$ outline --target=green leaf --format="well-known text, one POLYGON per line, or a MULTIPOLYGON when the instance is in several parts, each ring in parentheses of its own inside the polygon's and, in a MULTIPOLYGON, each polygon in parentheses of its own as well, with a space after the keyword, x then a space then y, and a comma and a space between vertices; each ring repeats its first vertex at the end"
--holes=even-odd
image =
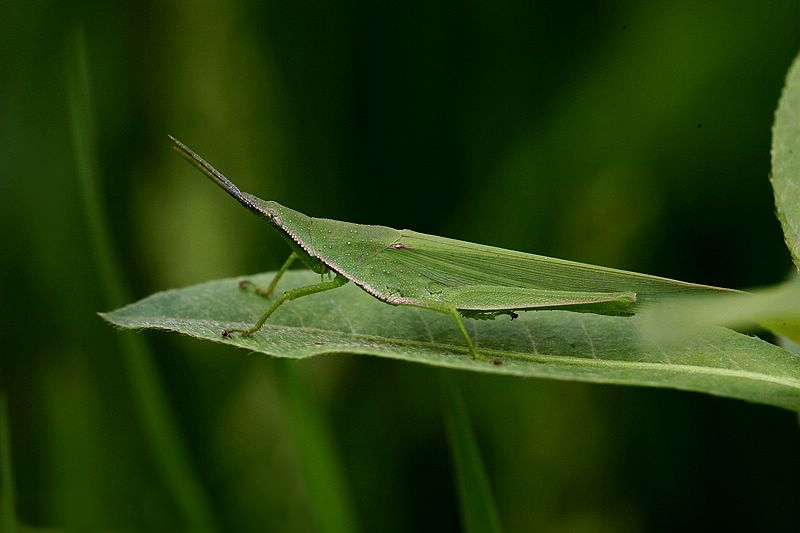
MULTIPOLYGON (((261 330, 251 337, 221 337, 224 328, 251 326, 266 308, 268 302, 249 291, 239 289, 238 278, 214 281, 182 289, 161 292, 102 316, 111 323, 124 328, 149 328, 172 331, 277 357, 297 359, 332 353, 373 355, 452 368, 509 375, 675 388, 743 399, 799 411, 800 407, 800 359, 775 345, 719 327, 709 327, 689 336, 678 329, 666 336, 668 342, 644 338, 642 321, 637 317, 625 318, 559 311, 522 312, 517 320, 501 318, 486 321, 466 320, 467 327, 480 351, 496 361, 473 361, 451 316, 424 309, 388 305, 373 298, 352 284, 333 290, 292 301, 280 307, 261 330)), ((306 271, 289 271, 279 285, 282 290, 317 282, 320 276, 306 271)), ((265 287, 273 273, 248 278, 265 287)))
POLYGON ((772 183, 774 191, 777 213, 783 228, 785 240, 794 260, 795 265, 800 269, 800 55, 798 55, 788 73, 783 92, 776 113, 773 131, 772 162, 772 183))
POLYGON ((709 326, 718 325, 737 328, 766 328, 777 334, 782 335, 796 342, 800 342, 800 279, 793 279, 784 283, 750 292, 740 292, 724 294, 709 294, 694 296, 685 296, 650 306, 641 313, 641 319, 648 336, 668 340, 670 331, 664 329, 664 324, 671 323, 685 333, 691 331, 699 333, 709 326))

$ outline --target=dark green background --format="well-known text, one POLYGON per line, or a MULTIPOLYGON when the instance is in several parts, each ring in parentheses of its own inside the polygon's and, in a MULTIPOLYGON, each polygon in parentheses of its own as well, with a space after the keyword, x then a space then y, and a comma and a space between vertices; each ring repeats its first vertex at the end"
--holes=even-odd
MULTIPOLYGON (((795 0, 759 2, 631 1, 569 3, 515 2, 67 2, 14 0, 4 5, 0 31, 0 127, 3 336, 0 384, 9 402, 18 516, 29 525, 103 527, 113 531, 181 529, 185 523, 157 470, 132 404, 131 388, 119 355, 120 335, 94 314, 113 305, 98 284, 76 170, 65 87, 68 42, 82 26, 88 53, 103 206, 132 297, 215 278, 276 269, 288 253, 280 239, 171 152, 167 132, 183 140, 249 191, 316 216, 387 225, 738 289, 779 282, 792 268, 774 213, 768 178, 771 122, 785 73, 800 44, 800 4, 795 0)), ((797 527, 800 434, 793 413, 690 393, 457 374, 467 398, 502 519, 509 531, 791 530, 797 527)), ((169 335, 146 333, 166 392, 220 531, 304 531, 314 525, 281 385, 281 362, 169 335)), ((351 356, 299 363, 331 430, 364 531, 458 530, 458 513, 441 413, 438 369, 351 356)))

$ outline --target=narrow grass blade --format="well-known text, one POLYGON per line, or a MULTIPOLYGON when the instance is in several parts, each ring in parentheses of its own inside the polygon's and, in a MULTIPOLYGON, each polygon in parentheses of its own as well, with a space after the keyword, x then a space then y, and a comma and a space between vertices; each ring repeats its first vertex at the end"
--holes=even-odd
MULTIPOLYGON (((158 381, 157 372, 152 362, 152 355, 143 340, 135 335, 120 336, 120 352, 127 369, 136 408, 158 467, 192 531, 210 531, 212 522, 210 507, 181 443, 176 423, 170 413, 168 403, 158 381)), ((123 276, 116 260, 108 231, 108 222, 101 208, 104 204, 99 189, 99 175, 95 149, 87 54, 82 30, 77 29, 71 33, 67 43, 66 70, 67 91, 78 180, 96 269, 103 294, 111 306, 128 300, 123 276)))
POLYGON ((451 376, 442 374, 444 417, 453 464, 462 520, 462 530, 471 533, 498 533, 503 531, 486 472, 465 404, 458 386, 451 376))
POLYGON ((15 493, 11 452, 10 431, 10 426, 6 396, 0 392, 0 530, 6 533, 13 533, 17 532, 15 509, 15 493))
POLYGON ((310 389, 304 380, 296 363, 287 361, 280 365, 282 381, 291 410, 291 418, 295 434, 295 441, 299 449, 311 498, 312 505, 319 531, 327 533, 354 533, 358 531, 357 523, 351 502, 342 464, 337 455, 331 434, 325 423, 319 407, 310 389))

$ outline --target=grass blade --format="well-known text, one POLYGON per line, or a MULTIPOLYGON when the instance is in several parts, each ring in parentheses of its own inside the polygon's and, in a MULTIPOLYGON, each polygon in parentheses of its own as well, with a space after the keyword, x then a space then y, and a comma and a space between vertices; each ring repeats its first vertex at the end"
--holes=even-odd
POLYGON ((465 404, 458 387, 451 376, 443 374, 443 404, 444 416, 453 464, 462 520, 462 530, 471 533, 482 533, 501 532, 502 528, 486 472, 465 404))
POLYGON ((11 455, 10 426, 8 413, 7 400, 5 394, 0 394, 0 530, 7 533, 15 533, 17 530, 16 526, 15 505, 15 492, 12 460, 11 455))
POLYGON ((280 365, 282 382, 291 411, 291 418, 311 498, 312 507, 319 530, 326 533, 348 533, 358 531, 357 522, 350 501, 344 473, 335 451, 335 447, 320 410, 310 389, 304 381, 296 362, 285 361, 280 365))
MULTIPOLYGON (((181 442, 177 425, 169 411, 168 403, 158 381, 158 377, 149 349, 139 336, 120 336, 120 352, 127 369, 136 408, 158 468, 183 514, 186 521, 194 531, 210 531, 212 522, 210 507, 199 482, 193 472, 181 442)), ((75 29, 67 42, 66 73, 67 91, 77 172, 95 266, 104 297, 110 305, 116 305, 127 300, 127 290, 111 244, 107 220, 101 208, 104 204, 99 189, 99 174, 96 156, 91 104, 87 53, 82 30, 75 29)))

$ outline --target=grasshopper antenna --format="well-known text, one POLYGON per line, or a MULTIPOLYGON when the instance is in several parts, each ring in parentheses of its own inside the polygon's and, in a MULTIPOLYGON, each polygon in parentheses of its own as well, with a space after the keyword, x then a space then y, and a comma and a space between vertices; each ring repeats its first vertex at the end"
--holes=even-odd
POLYGON ((243 205, 256 213, 263 214, 263 211, 250 200, 241 190, 210 164, 180 141, 171 135, 167 135, 173 144, 173 149, 199 170, 243 205))

